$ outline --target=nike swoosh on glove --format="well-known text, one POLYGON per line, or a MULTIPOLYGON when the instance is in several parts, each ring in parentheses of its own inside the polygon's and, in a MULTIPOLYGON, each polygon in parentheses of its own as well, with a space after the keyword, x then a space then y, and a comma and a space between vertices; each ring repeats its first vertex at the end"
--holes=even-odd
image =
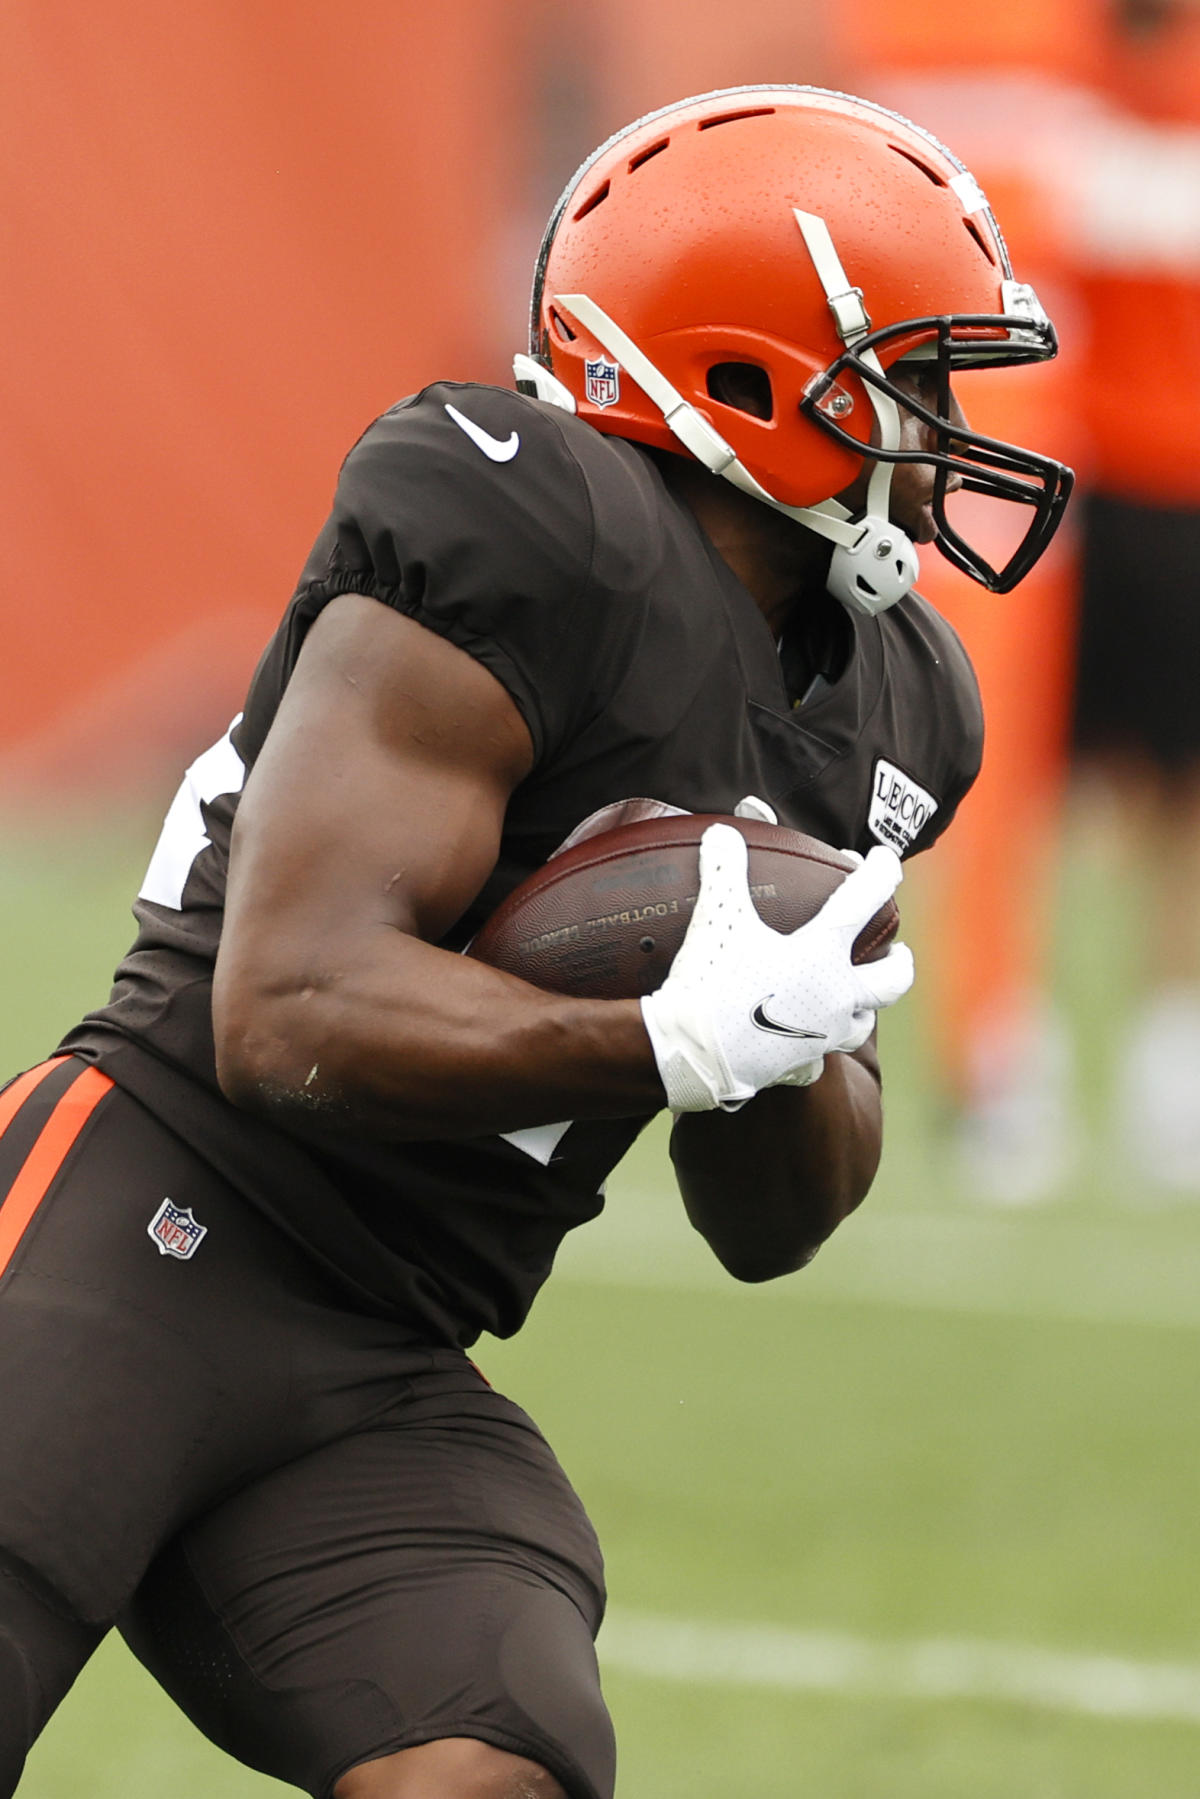
POLYGON ((717 823, 700 840, 700 887, 693 918, 663 986, 641 1000, 642 1014, 672 1111, 735 1110, 761 1089, 781 1084, 806 1085, 821 1077, 826 1053, 859 1049, 873 1030, 877 1009, 896 1002, 913 983, 912 951, 896 942, 880 960, 856 966, 850 958, 856 936, 901 883, 902 865, 894 850, 874 847, 808 922, 791 933, 778 933, 760 920, 749 892, 747 842, 734 827, 717 823))

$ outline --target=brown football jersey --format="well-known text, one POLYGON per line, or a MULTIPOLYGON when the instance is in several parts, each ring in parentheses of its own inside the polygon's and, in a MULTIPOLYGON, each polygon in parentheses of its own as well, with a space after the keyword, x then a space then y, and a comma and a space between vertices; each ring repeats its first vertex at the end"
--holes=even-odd
POLYGON ((63 1045, 96 1060, 372 1307, 413 1316, 437 1336, 466 1345, 485 1329, 504 1336, 519 1327, 566 1231, 599 1212, 603 1181, 647 1120, 563 1123, 501 1137, 394 1144, 338 1136, 297 1138, 229 1105, 215 1084, 210 978, 220 936, 231 830, 242 786, 264 742, 311 622, 333 596, 353 590, 402 611, 483 662, 511 694, 531 730, 536 763, 509 801, 499 858, 480 894, 443 941, 457 951, 500 900, 599 808, 642 797, 694 812, 729 813, 746 794, 769 801, 781 821, 839 847, 923 850, 945 828, 979 768, 982 729, 977 684, 951 627, 916 593, 876 618, 851 617, 821 593, 791 639, 777 646, 756 604, 665 484, 653 455, 523 395, 488 387, 439 382, 382 415, 348 455, 330 515, 230 732, 194 762, 170 810, 135 906, 139 930, 107 1004, 80 1024, 63 1045))

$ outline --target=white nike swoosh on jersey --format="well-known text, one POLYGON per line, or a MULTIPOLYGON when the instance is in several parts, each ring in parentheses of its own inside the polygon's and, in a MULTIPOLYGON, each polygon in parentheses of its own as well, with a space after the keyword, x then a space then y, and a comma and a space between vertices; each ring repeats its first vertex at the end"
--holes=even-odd
POLYGON ((467 436, 492 460, 499 463, 510 461, 517 453, 520 443, 519 434, 514 430, 506 440, 502 441, 492 436, 482 427, 459 411, 451 403, 445 403, 445 411, 467 436))

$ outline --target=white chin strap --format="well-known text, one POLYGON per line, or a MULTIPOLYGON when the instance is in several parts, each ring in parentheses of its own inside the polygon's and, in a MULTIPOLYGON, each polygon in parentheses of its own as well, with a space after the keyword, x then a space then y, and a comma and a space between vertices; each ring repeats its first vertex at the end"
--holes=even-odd
MULTIPOLYGON (((834 544, 827 584, 828 591, 851 610, 873 617, 908 594, 918 575, 918 557, 910 538, 887 518, 892 464, 877 461, 870 476, 866 511, 856 519, 842 503, 832 498, 808 507, 793 507, 773 497, 753 476, 719 432, 690 404, 630 337, 588 295, 555 295, 555 304, 575 318, 628 374, 661 412, 670 431, 697 460, 747 494, 805 526, 834 544)), ((860 290, 850 289, 823 219, 797 210, 796 216, 844 342, 850 342, 870 329, 860 290)), ((889 396, 867 387, 878 420, 882 448, 898 448, 900 432, 898 407, 889 396)), ((863 359, 874 360, 874 351, 866 351, 863 359)))
MULTIPOLYGON (((827 583, 830 592, 851 609, 873 616, 899 601, 911 590, 919 575, 919 557, 911 538, 889 519, 890 491, 894 465, 886 460, 875 460, 869 480, 865 512, 857 520, 863 535, 852 547, 835 547, 827 583)), ((824 218, 793 207, 794 215, 827 300, 839 337, 848 347, 867 334, 872 326, 860 288, 851 287, 824 218)), ((899 450, 901 431, 898 407, 891 396, 864 382, 878 425, 880 449, 899 450)), ((860 351, 861 360, 882 377, 884 372, 874 349, 860 351)))

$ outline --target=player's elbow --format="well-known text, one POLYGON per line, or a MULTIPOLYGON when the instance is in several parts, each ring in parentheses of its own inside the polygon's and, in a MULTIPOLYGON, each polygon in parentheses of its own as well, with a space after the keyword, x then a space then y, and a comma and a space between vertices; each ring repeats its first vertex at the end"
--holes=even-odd
POLYGON ((306 1046, 296 1028, 296 1020, 284 994, 251 989, 247 983, 224 979, 214 983, 213 1024, 216 1077, 222 1094, 235 1107, 265 1116, 305 1109, 305 1100, 317 1098, 314 1090, 320 1071, 320 1055, 306 1046))
POLYGON ((770 1241, 727 1238, 711 1231, 704 1233, 706 1242, 724 1269, 736 1280, 745 1284, 762 1284, 799 1271, 814 1258, 823 1239, 809 1237, 770 1241))
POLYGON ((261 1113, 276 1111, 292 1085, 285 1077, 280 1052, 283 1046, 259 1025, 249 1027, 227 1020, 223 1028, 214 1030, 215 1061, 217 1081, 223 1096, 238 1109, 261 1113))

